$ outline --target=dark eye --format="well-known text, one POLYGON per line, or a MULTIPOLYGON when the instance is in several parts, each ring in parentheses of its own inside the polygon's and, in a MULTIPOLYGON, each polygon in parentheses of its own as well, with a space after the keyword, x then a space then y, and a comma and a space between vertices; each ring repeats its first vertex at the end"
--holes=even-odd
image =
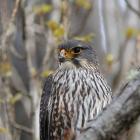
POLYGON ((80 47, 76 47, 72 49, 73 53, 77 54, 80 53, 81 49, 80 47))

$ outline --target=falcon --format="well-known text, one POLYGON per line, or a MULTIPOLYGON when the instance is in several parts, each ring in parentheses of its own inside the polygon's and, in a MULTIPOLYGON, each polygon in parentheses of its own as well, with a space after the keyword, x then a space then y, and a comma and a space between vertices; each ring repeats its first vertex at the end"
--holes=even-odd
POLYGON ((43 89, 40 105, 40 140, 71 140, 75 139, 77 135, 81 132, 81 130, 86 127, 87 122, 96 118, 111 101, 111 90, 107 83, 103 77, 99 69, 98 62, 96 57, 95 50, 88 44, 80 41, 74 40, 69 40, 58 46, 58 54, 59 66, 54 73, 48 76, 45 82, 43 89))

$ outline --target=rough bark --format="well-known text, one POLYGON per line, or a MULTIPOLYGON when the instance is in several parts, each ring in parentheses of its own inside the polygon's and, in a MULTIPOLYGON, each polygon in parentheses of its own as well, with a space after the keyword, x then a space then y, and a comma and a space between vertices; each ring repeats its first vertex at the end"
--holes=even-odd
POLYGON ((120 134, 129 129, 132 125, 137 119, 140 115, 140 75, 137 76, 137 77, 132 80, 132 81, 127 83, 120 91, 120 92, 119 96, 114 99, 113 100, 111 104, 103 111, 97 119, 90 122, 89 123, 87 127, 81 134, 77 139, 80 140, 112 140, 117 138, 120 134))

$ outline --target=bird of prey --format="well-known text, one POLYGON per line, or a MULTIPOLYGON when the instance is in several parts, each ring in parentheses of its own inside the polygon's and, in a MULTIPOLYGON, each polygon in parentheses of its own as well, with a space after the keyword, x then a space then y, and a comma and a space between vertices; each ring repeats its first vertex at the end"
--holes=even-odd
POLYGON ((111 90, 104 78, 99 70, 98 63, 96 56, 95 51, 89 44, 79 41, 75 40, 69 40, 58 46, 58 54, 59 66, 56 71, 47 78, 44 85, 43 92, 41 99, 40 108, 40 140, 72 140, 76 138, 76 137, 85 126, 86 128, 86 123, 90 120, 95 119, 99 113, 101 113, 104 108, 110 103, 111 99, 111 90))

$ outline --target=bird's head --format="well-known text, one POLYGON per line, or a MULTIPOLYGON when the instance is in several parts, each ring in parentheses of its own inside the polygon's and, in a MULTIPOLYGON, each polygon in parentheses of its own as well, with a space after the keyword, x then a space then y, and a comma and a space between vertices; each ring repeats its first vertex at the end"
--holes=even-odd
POLYGON ((58 57, 60 64, 60 66, 67 67, 65 68, 69 68, 78 67, 76 68, 83 67, 97 67, 98 63, 96 57, 95 51, 93 49, 90 45, 80 41, 74 40, 68 40, 70 41, 66 41, 62 44, 58 46, 58 57))

